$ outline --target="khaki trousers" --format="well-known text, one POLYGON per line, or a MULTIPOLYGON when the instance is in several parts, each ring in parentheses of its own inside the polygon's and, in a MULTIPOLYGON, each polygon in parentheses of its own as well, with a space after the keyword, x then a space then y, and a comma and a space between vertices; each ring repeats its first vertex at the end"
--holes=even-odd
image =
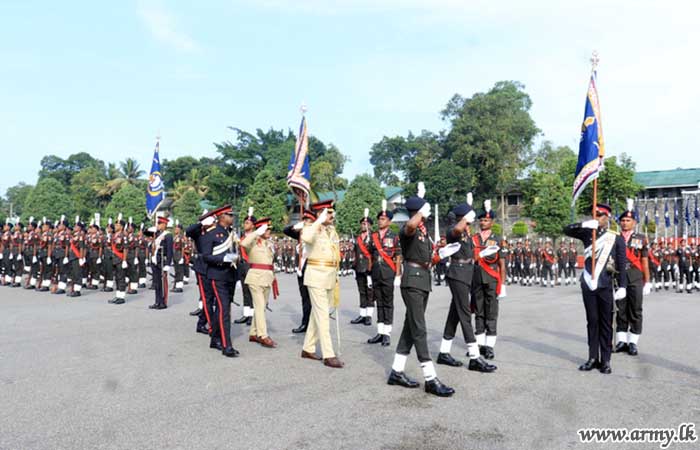
POLYGON ((319 340, 323 359, 335 357, 330 333, 329 314, 329 309, 333 299, 334 289, 325 289, 308 286, 311 303, 311 315, 303 346, 303 350, 309 353, 315 353, 316 349, 316 345, 319 340))
POLYGON ((255 336, 263 338, 268 336, 267 332, 266 319, 265 313, 267 300, 269 297, 270 291, 270 287, 247 285, 251 293, 254 311, 252 324, 250 330, 250 336, 255 336))

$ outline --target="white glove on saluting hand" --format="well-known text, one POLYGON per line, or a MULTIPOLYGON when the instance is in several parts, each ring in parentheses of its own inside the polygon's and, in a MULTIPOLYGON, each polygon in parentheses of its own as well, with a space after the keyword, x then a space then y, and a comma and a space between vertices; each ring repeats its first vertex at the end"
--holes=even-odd
POLYGON ((257 236, 263 236, 267 230, 268 229, 268 225, 266 224, 264 224, 254 231, 257 236))
POLYGON ((626 297, 627 293, 626 288, 619 288, 615 291, 614 295, 614 299, 617 300, 623 299, 626 297))
POLYGON ((643 291, 643 295, 645 295, 645 296, 650 294, 652 290, 652 284, 649 282, 648 282, 644 284, 643 291))
POLYGON ((323 223, 327 220, 328 216, 328 213, 327 208, 324 208, 322 212, 318 215, 316 222, 317 223, 323 223))
POLYGON ((123 261, 121 265, 123 269, 125 269, 129 266, 128 265, 127 261, 123 261))
POLYGON ((297 231, 301 230, 304 226, 304 222, 302 221, 301 221, 297 223, 293 226, 293 229, 297 231))
POLYGON ((215 217, 213 216, 209 216, 204 219, 201 222, 204 227, 208 227, 215 223, 215 217))
POLYGON ((482 258, 494 255, 495 254, 499 251, 499 247, 497 245, 494 245, 487 247, 479 252, 479 256, 482 258))
POLYGON ((589 220, 582 222, 581 226, 582 228, 593 229, 597 229, 599 225, 598 221, 596 219, 593 219, 589 220))
POLYGON ((466 215, 465 216, 466 222, 470 224, 473 223, 476 217, 476 214, 474 210, 472 210, 466 215))
POLYGON ((425 219, 429 218, 431 213, 431 207, 429 203, 427 202, 420 208, 419 212, 423 217, 425 219))

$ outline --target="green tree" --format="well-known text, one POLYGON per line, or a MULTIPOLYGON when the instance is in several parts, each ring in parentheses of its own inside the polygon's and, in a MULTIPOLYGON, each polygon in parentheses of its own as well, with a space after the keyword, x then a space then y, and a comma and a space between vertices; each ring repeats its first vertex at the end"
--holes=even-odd
POLYGON ((95 158, 85 151, 70 155, 66 160, 55 155, 48 155, 41 159, 41 168, 39 172, 39 179, 50 177, 57 179, 66 189, 70 186, 73 176, 88 167, 92 167, 103 173, 106 171, 104 162, 95 158))
POLYGON ((495 197, 516 180, 531 162, 533 141, 540 131, 536 126, 529 113, 532 103, 522 84, 511 81, 500 81, 486 93, 477 93, 467 100, 456 94, 442 112, 443 119, 449 121, 451 128, 445 138, 445 157, 450 159, 454 165, 474 169, 478 183, 473 186, 475 197, 495 197))
POLYGON ((135 223, 139 223, 146 220, 146 216, 145 199, 144 195, 145 191, 133 185, 126 183, 113 195, 110 202, 105 209, 105 216, 115 219, 121 211, 125 221, 128 217, 132 217, 135 223))
POLYGON ((74 213, 84 217, 90 216, 101 209, 100 199, 97 192, 98 188, 105 180, 104 174, 94 167, 86 167, 72 177, 72 181, 69 190, 73 206, 74 213))
POLYGON ((251 206, 255 208, 255 214, 257 218, 267 217, 271 217, 273 227, 278 231, 287 223, 288 219, 286 212, 286 202, 287 190, 286 179, 281 179, 275 176, 272 170, 268 169, 263 169, 256 177, 241 207, 241 211, 247 211, 247 208, 251 206))
POLYGON ((526 223, 521 221, 518 221, 513 224, 512 229, 512 234, 517 237, 525 237, 528 233, 528 227, 526 223))
POLYGON ((381 204, 384 197, 384 193, 377 180, 373 177, 367 174, 363 174, 357 176, 350 184, 343 199, 336 207, 336 225, 339 233, 347 235, 355 233, 359 230, 359 220, 363 217, 365 208, 369 208, 369 213, 370 217, 374 218, 381 208, 381 204))
POLYGON ((492 228, 492 232, 497 235, 502 236, 500 237, 504 238, 502 225, 498 223, 493 223, 492 228))
POLYGON ((200 196, 193 190, 186 190, 178 200, 173 203, 173 217, 179 220, 181 224, 186 227, 197 222, 198 217, 201 215, 202 211, 200 207, 200 196))
POLYGON ((193 168, 184 179, 175 182, 174 188, 170 193, 174 200, 177 201, 185 192, 192 191, 201 199, 205 198, 209 190, 209 176, 205 174, 205 170, 198 168, 193 168))
POLYGON ((11 205, 12 212, 18 216, 22 215, 25 204, 29 195, 35 187, 33 185, 29 185, 23 182, 18 183, 18 184, 7 189, 6 194, 8 213, 11 205))
POLYGON ((174 188, 176 182, 185 179, 192 169, 200 168, 200 161, 192 156, 184 156, 172 160, 164 159, 162 162, 162 180, 167 190, 174 188))
POLYGON ((69 217, 73 214, 70 198, 61 182, 53 177, 48 177, 39 180, 37 184, 28 196, 21 216, 24 221, 30 216, 37 218, 48 217, 46 219, 55 220, 64 214, 69 217))
POLYGON ((537 233, 554 239, 562 234, 562 229, 570 220, 570 203, 567 188, 557 173, 538 171, 532 173, 526 184, 524 196, 525 200, 524 213, 534 221, 534 228, 537 233))

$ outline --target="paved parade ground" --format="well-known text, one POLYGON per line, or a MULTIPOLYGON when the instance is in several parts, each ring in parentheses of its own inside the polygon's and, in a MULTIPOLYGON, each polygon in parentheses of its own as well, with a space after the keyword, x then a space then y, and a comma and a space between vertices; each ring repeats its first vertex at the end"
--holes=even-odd
MULTIPOLYGON (((509 298, 501 301, 498 341, 495 348, 497 372, 488 375, 436 364, 439 379, 457 390, 452 398, 438 398, 419 391, 385 385, 405 311, 397 289, 392 347, 365 344, 377 328, 348 324, 358 313, 354 279, 342 278, 341 356, 347 367, 339 371, 299 357, 303 337, 290 334, 300 319, 300 304, 294 276, 279 275, 281 295, 268 314, 269 331, 280 347, 270 350, 247 341, 247 326, 232 325, 234 345, 241 353, 240 358, 226 358, 208 347, 208 337, 195 333, 195 319, 187 314, 196 307, 196 286, 188 285, 183 294, 172 294, 167 311, 148 310, 153 294, 145 289, 121 306, 106 304, 111 294, 87 291, 78 299, 0 287, 0 449, 408 449, 659 448, 659 443, 580 444, 577 429, 590 427, 675 428, 682 423, 700 423, 700 294, 657 293, 645 299, 643 332, 639 357, 613 355, 611 375, 576 370, 587 355, 584 311, 578 287, 544 288, 508 287, 509 298)), ((429 342, 435 360, 449 303, 449 289, 435 286, 427 311, 429 342)), ((406 372, 423 383, 414 352, 409 359, 406 372)), ((459 331, 451 352, 463 361, 466 347, 459 331)), ((671 444, 670 448, 697 448, 696 444, 671 444)), ((241 308, 234 307, 233 319, 240 316, 241 308)))

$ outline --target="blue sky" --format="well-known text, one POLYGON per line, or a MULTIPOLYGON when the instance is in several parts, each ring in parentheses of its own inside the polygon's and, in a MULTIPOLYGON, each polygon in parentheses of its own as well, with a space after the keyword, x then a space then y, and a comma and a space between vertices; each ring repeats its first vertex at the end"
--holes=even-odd
POLYGON ((545 139, 576 147, 590 68, 589 57, 594 48, 600 53, 599 86, 607 154, 630 153, 642 170, 700 166, 696 121, 700 115, 699 8, 694 2, 592 0, 585 2, 540 1, 396 0, 209 0, 205 1, 125 0, 115 2, 4 0, 0 5, 0 192, 22 180, 34 184, 41 157, 49 153, 64 157, 82 150, 108 162, 134 156, 148 170, 156 135, 160 133, 162 159, 185 155, 216 156, 212 143, 234 138, 228 127, 297 129, 300 103, 307 103, 310 133, 337 146, 350 157, 345 176, 371 171, 369 149, 383 137, 444 128, 439 112, 454 93, 467 96, 489 89, 498 80, 518 80, 525 84, 534 104, 532 114, 545 139))

